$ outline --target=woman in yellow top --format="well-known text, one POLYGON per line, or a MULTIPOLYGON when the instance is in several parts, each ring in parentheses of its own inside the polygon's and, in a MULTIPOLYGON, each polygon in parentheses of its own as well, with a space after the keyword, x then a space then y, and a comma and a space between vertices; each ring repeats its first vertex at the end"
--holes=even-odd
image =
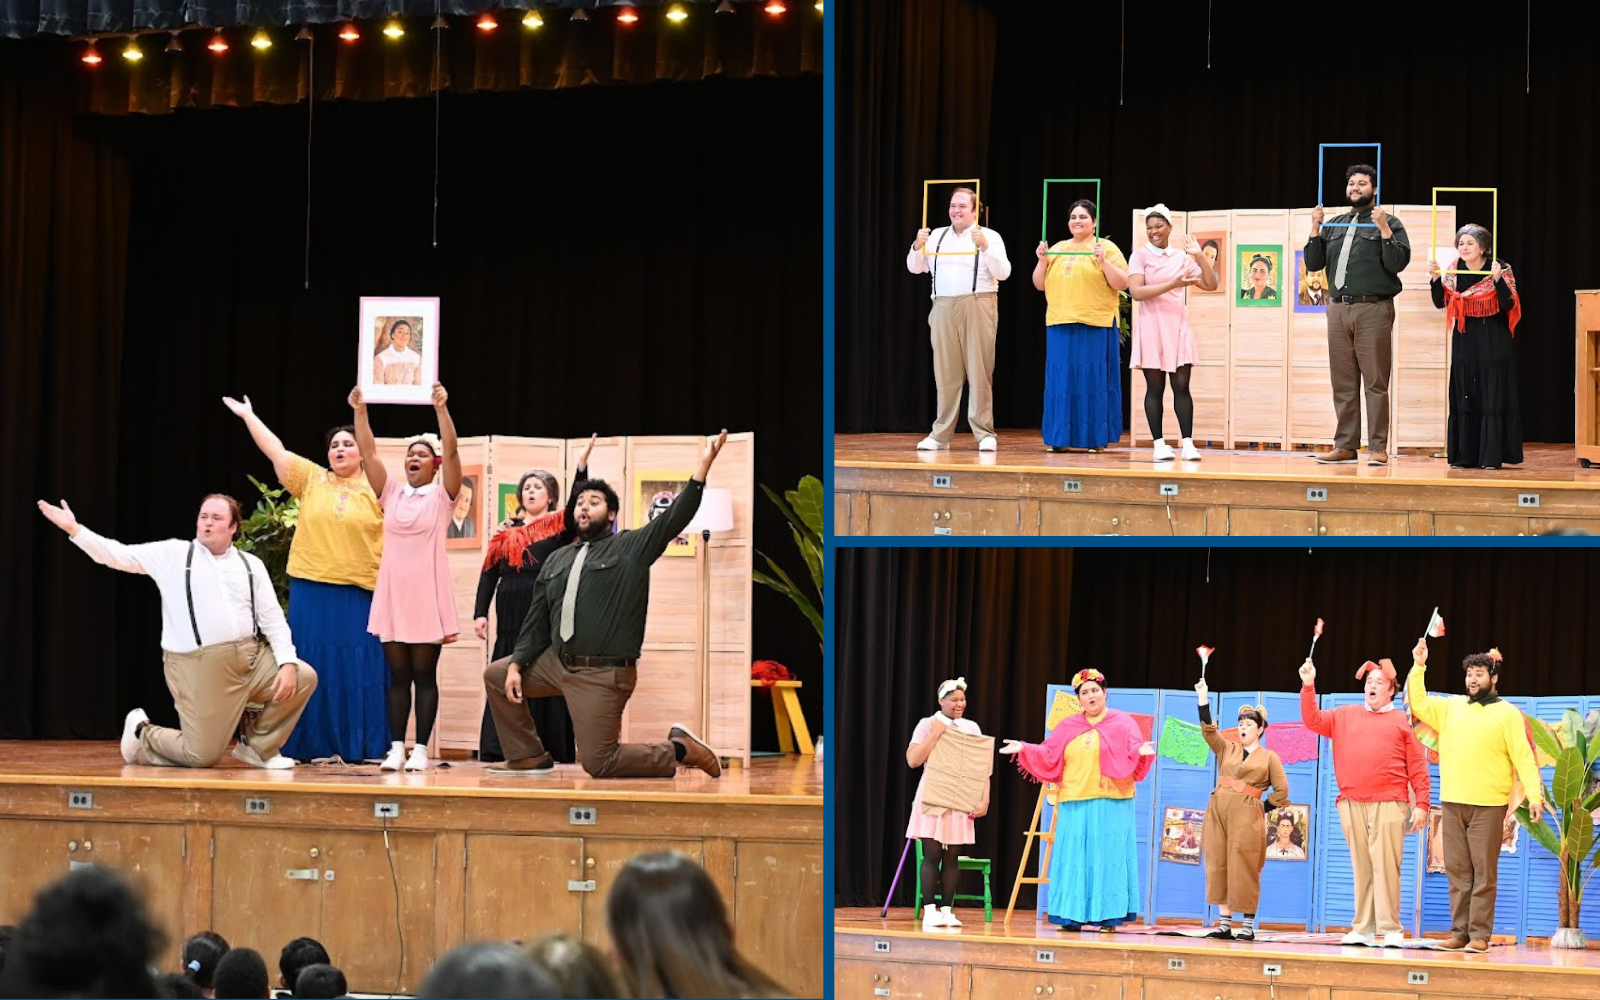
POLYGON ((257 447, 271 460, 277 480, 301 502, 287 566, 290 579, 288 622, 302 656, 316 667, 320 683, 282 754, 301 760, 337 756, 352 762, 381 757, 390 744, 385 702, 389 676, 379 640, 367 630, 382 548, 383 514, 378 499, 364 474, 352 426, 339 426, 327 432, 327 468, 287 450, 280 439, 255 414, 248 396, 242 402, 226 397, 223 403, 245 422, 257 447))
POLYGON ((1123 429, 1122 416, 1119 293, 1128 288, 1127 260, 1113 242, 1095 237, 1095 204, 1083 198, 1073 204, 1068 221, 1072 239, 1048 247, 1042 240, 1036 250, 1038 262, 1033 273, 1033 284, 1047 295, 1047 348, 1042 433, 1048 451, 1057 452, 1071 448, 1099 450, 1119 440, 1123 429))
POLYGON ((1107 932, 1139 913, 1139 896, 1136 821, 1134 806, 1135 784, 1149 773, 1156 753, 1131 715, 1106 706, 1106 678, 1092 667, 1076 673, 1071 681, 1083 711, 1061 721, 1041 745, 1007 739, 999 752, 1015 756, 1016 766, 1028 779, 1058 784, 1046 906, 1047 920, 1069 931, 1092 924, 1107 932))

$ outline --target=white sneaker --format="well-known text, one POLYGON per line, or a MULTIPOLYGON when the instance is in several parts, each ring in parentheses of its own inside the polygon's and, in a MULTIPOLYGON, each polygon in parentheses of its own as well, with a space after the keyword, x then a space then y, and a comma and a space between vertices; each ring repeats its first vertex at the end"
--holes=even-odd
POLYGON ((417 744, 412 750, 404 765, 404 770, 410 772, 418 772, 429 769, 430 763, 425 745, 417 744))
POLYGON ((1385 934, 1382 941, 1382 947, 1391 948, 1403 948, 1405 945, 1406 938, 1403 932, 1396 931, 1385 934))
POLYGON ((950 906, 941 906, 939 909, 939 915, 945 927, 958 927, 962 926, 962 922, 957 919, 952 912, 950 906))
POLYGON ((1345 934, 1341 940, 1341 945, 1354 945, 1373 946, 1375 940, 1373 935, 1360 933, 1352 931, 1345 934))
POLYGON ((135 762, 141 743, 140 737, 136 734, 136 730, 140 723, 149 721, 146 713, 141 708, 136 708, 128 713, 125 719, 125 725, 120 744, 121 752, 125 762, 131 764, 135 762))
POLYGON ((997 439, 994 437, 986 437, 979 444, 977 449, 981 452, 997 452, 997 439))
POLYGON ((918 443, 917 450, 922 451, 948 450, 950 446, 948 442, 940 442, 930 435, 918 443))
POLYGON ((1184 461, 1197 461, 1201 460, 1202 456, 1201 452, 1194 446, 1192 439, 1186 437, 1182 442, 1182 448, 1181 455, 1184 461))
POLYGON ((940 930, 945 926, 937 906, 933 904, 925 904, 922 928, 924 932, 930 932, 940 930))
POLYGON ((1157 462, 1170 461, 1174 459, 1175 453, 1173 449, 1162 439, 1157 439, 1154 443, 1154 451, 1153 460, 1157 462))
POLYGON ((391 743, 390 749, 379 766, 381 771, 399 771, 404 760, 405 751, 403 742, 396 741, 391 743))
POLYGON ((237 743, 232 754, 234 758, 250 766, 266 769, 275 770, 290 769, 295 767, 296 763, 294 759, 278 754, 264 761, 254 749, 243 743, 237 743))

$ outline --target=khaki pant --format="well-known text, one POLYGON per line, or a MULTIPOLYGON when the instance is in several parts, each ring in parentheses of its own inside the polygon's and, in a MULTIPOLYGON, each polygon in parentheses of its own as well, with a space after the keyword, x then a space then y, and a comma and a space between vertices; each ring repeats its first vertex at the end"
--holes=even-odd
POLYGON ((1351 931, 1361 934, 1381 936, 1402 931, 1400 916, 1401 874, 1406 823, 1410 815, 1407 802, 1357 802, 1340 798, 1336 807, 1351 857, 1355 880, 1355 910, 1351 931))
POLYGON ((1475 941, 1490 941, 1493 930, 1499 856, 1503 835, 1503 824, 1508 805, 1478 806, 1444 802, 1442 821, 1445 862, 1450 888, 1451 932, 1454 937, 1475 941))
POLYGON ((1361 410, 1358 395, 1364 381, 1368 427, 1368 447, 1371 454, 1386 454, 1389 422, 1389 384, 1392 368, 1392 334, 1395 312, 1393 300, 1375 303, 1329 304, 1326 312, 1330 371, 1337 425, 1333 448, 1355 451, 1360 448, 1361 410))
POLYGON ((995 292, 936 297, 929 318, 937 398, 937 412, 930 436, 941 443, 951 441, 958 416, 963 382, 968 387, 968 422, 977 440, 995 436, 993 414, 992 387, 998 314, 995 292))
POLYGON ((1260 891, 1260 879, 1266 856, 1266 821, 1261 799, 1220 788, 1212 793, 1203 823, 1202 838, 1207 904, 1227 906, 1234 913, 1254 915, 1257 911, 1260 891))
POLYGON ((279 666, 270 648, 251 638, 203 647, 193 653, 165 653, 165 676, 180 718, 179 730, 151 725, 144 727, 135 763, 154 766, 210 767, 217 763, 237 732, 240 718, 249 703, 266 705, 242 740, 264 760, 276 755, 287 740, 317 685, 317 674, 308 664, 298 664, 296 691, 287 701, 274 702, 272 688, 279 666))
MULTIPOLYGON (((671 740, 655 744, 618 744, 623 710, 636 685, 637 668, 566 667, 552 650, 548 650, 532 663, 521 668, 523 698, 561 696, 565 698, 573 726, 576 745, 584 769, 593 777, 671 777, 677 772, 677 760, 671 740)), ((504 756, 508 762, 539 757, 547 753, 525 704, 514 704, 505 695, 505 680, 512 658, 508 657, 493 661, 483 673, 487 696, 504 756)))

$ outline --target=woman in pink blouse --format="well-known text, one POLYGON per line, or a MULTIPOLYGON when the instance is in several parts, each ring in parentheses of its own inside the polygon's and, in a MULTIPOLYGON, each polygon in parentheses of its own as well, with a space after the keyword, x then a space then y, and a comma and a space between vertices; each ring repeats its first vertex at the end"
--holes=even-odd
POLYGON ((368 480, 384 508, 384 546, 368 629, 381 640, 391 676, 387 699, 391 746, 380 769, 420 771, 430 766, 426 749, 438 710, 437 666, 443 644, 456 641, 459 629, 444 542, 462 480, 456 433, 448 408, 445 387, 435 382, 432 401, 438 417, 439 437, 428 434, 411 437, 406 449, 404 481, 389 476, 376 451, 376 444, 359 387, 350 394, 357 440, 368 480), (403 742, 411 712, 413 684, 416 692, 416 744, 407 759, 403 742))
POLYGON ((1176 454, 1163 437, 1163 400, 1167 376, 1171 375, 1175 409, 1182 438, 1182 458, 1190 462, 1202 458, 1192 441, 1193 402, 1189 387, 1192 366, 1197 357, 1196 339, 1188 322, 1183 290, 1193 284, 1208 292, 1218 288, 1215 266, 1194 237, 1185 235, 1182 252, 1168 244, 1172 233, 1169 208, 1158 203, 1144 214, 1148 243, 1134 251, 1128 262, 1129 288, 1132 299, 1142 304, 1135 321, 1132 336, 1130 368, 1143 370, 1146 386, 1144 405, 1154 441, 1154 462, 1171 461, 1176 454))

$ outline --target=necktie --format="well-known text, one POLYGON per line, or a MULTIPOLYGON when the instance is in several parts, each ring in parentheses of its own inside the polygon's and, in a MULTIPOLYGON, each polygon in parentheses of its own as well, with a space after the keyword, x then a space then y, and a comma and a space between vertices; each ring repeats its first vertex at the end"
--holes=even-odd
POLYGON ((575 633, 575 610, 581 572, 587 556, 588 543, 580 543, 579 551, 570 572, 562 603, 560 626, 560 636, 563 642, 570 641, 575 633))
POLYGON ((1355 234, 1352 228, 1347 228, 1336 269, 1334 279, 1335 289, 1344 289, 1348 262, 1355 234))

